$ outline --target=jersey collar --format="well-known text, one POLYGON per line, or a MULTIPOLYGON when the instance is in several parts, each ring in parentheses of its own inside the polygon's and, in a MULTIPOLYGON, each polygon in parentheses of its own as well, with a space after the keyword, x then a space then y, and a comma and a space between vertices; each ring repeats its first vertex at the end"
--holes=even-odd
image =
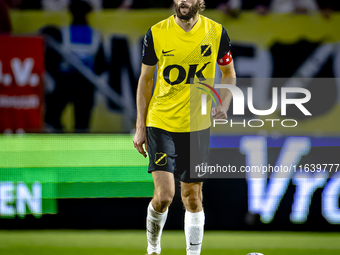
POLYGON ((185 32, 176 22, 175 20, 175 16, 174 14, 171 18, 171 20, 173 24, 173 26, 177 33, 179 33, 181 35, 187 36, 191 36, 195 34, 199 28, 201 24, 201 15, 198 15, 198 19, 194 26, 193 27, 189 32, 185 32))

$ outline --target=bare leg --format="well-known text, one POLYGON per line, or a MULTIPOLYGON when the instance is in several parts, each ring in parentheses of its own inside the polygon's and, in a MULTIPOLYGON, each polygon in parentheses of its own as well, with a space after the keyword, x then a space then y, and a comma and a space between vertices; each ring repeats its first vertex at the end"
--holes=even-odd
POLYGON ((183 203, 184 206, 187 211, 194 213, 199 212, 203 210, 202 201, 202 182, 192 183, 187 183, 181 182, 181 196, 183 203))
POLYGON ((165 212, 170 205, 174 196, 175 192, 175 189, 174 176, 172 173, 163 171, 153 171, 152 174, 155 188, 154 191, 154 195, 152 201, 152 205, 155 210, 162 213, 165 212))
POLYGON ((203 210, 202 201, 202 182, 196 183, 187 183, 181 182, 181 195, 184 206, 186 210, 185 215, 185 230, 187 249, 187 255, 199 255, 201 251, 201 247, 203 239, 204 225, 205 218, 203 210))
POLYGON ((159 171, 153 171, 152 173, 155 187, 154 194, 153 198, 148 207, 147 214, 147 234, 148 246, 147 250, 148 254, 156 253, 160 254, 161 250, 160 243, 162 231, 167 217, 168 208, 171 203, 174 196, 175 191, 174 178, 173 174, 169 172, 159 171))

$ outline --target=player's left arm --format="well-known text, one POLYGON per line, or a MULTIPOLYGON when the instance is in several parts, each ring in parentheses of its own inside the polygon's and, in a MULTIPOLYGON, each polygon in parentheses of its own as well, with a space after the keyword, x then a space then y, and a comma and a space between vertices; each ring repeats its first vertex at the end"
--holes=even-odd
MULTIPOLYGON (((224 88, 220 88, 220 95, 222 103, 222 105, 219 105, 213 108, 212 109, 212 116, 216 119, 227 119, 227 113, 232 98, 232 94, 229 89, 224 88)), ((219 65, 220 71, 221 69, 222 75, 221 84, 236 85, 236 74, 233 61, 232 58, 229 64, 225 65, 219 65)))
MULTIPOLYGON (((222 28, 221 39, 217 58, 217 62, 222 73, 221 84, 236 85, 236 75, 233 60, 230 49, 231 50, 230 39, 226 30, 223 26, 222 28)), ((227 119, 227 111, 229 107, 232 97, 231 92, 227 89, 220 89, 220 95, 222 104, 217 106, 212 109, 212 116, 216 119, 227 119)))

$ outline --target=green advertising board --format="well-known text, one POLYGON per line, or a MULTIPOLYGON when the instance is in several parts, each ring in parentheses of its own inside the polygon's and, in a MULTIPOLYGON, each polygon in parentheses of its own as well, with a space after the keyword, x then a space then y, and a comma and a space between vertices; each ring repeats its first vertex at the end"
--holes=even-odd
POLYGON ((134 148, 131 135, 114 135, 48 134, 29 134, 25 135, 0 135, 0 193, 1 197, 0 208, 0 216, 4 217, 23 216, 27 213, 31 213, 36 216, 46 213, 57 213, 57 204, 56 199, 79 198, 143 197, 151 197, 153 192, 152 176, 147 173, 148 160, 143 158, 134 148))

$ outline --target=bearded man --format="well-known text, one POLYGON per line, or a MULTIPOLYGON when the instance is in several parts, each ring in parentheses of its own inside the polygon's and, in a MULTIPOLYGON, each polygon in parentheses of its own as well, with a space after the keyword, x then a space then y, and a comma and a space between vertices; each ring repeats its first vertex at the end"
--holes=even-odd
MULTIPOLYGON (((149 165, 148 172, 152 174, 154 185, 154 195, 147 209, 147 238, 148 242, 147 255, 158 255, 161 251, 160 241, 162 232, 168 213, 168 208, 171 203, 175 193, 175 186, 174 177, 181 181, 181 196, 185 209, 185 231, 187 250, 187 255, 199 255, 201 251, 205 218, 202 202, 202 179, 190 177, 190 155, 196 154, 200 160, 194 164, 206 164, 208 159, 210 120, 198 126, 192 125, 193 116, 190 116, 190 88, 195 78, 204 81, 215 76, 216 61, 222 73, 222 83, 232 83, 227 81, 236 78, 234 67, 230 51, 230 41, 226 30, 219 24, 199 14, 199 12, 204 10, 204 0, 174 0, 175 4, 176 14, 152 26, 147 32, 144 39, 141 73, 138 85, 137 96, 137 116, 136 131, 133 141, 135 148, 146 158, 146 149, 149 156, 149 165), (156 85, 153 93, 153 76, 157 64, 158 64, 156 85)), ((231 97, 230 91, 220 89, 221 104, 211 109, 212 116, 216 119, 226 119, 231 97)))

